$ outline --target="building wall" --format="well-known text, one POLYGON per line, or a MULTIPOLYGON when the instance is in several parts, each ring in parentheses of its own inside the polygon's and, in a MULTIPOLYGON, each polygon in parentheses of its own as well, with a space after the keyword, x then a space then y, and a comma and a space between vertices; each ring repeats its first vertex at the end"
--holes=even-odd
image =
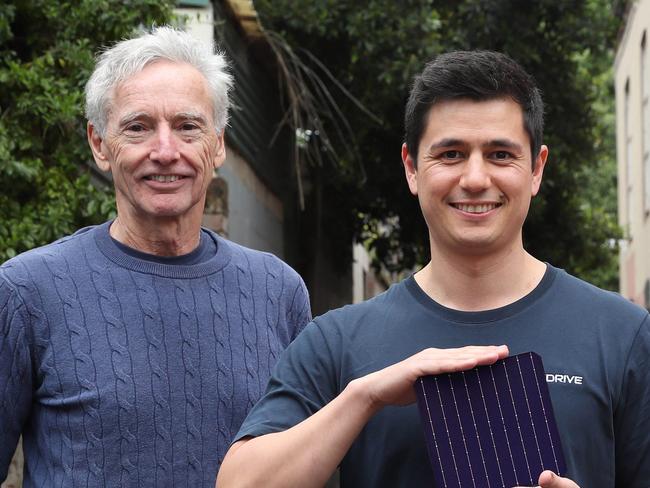
POLYGON ((260 180, 247 162, 232 148, 227 148, 227 159, 217 173, 228 183, 228 217, 226 235, 231 240, 251 248, 270 252, 280 257, 284 255, 283 234, 283 205, 277 196, 260 180))
POLYGON ((631 4, 624 33, 619 44, 615 64, 618 184, 619 222, 625 231, 625 240, 620 251, 620 290, 622 295, 650 309, 650 220, 650 0, 637 0, 631 4))
POLYGON ((368 252, 362 244, 356 243, 353 247, 352 282, 352 295, 353 303, 358 303, 373 297, 386 290, 386 288, 380 281, 371 266, 371 258, 368 252))

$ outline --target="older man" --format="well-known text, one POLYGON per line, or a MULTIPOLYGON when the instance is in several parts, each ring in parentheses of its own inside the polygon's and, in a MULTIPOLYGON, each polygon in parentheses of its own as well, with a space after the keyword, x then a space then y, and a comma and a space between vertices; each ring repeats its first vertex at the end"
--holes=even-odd
MULTIPOLYGON (((479 364, 489 364, 507 355, 533 350, 540 354, 551 377, 580 377, 580 381, 551 383, 549 387, 563 444, 569 479, 548 471, 536 473, 533 481, 546 488, 606 488, 647 488, 650 475, 650 316, 614 293, 604 292, 530 255, 523 247, 522 228, 532 198, 539 190, 549 150, 542 142, 543 101, 531 77, 514 61, 498 52, 452 52, 434 59, 415 80, 406 109, 406 135, 402 156, 408 188, 418 198, 429 232, 431 261, 417 273, 370 301, 330 312, 314 320, 285 352, 272 377, 269 388, 244 423, 219 472, 219 487, 314 487, 322 485, 339 463, 343 487, 421 487, 434 485, 415 400, 414 383, 419 376, 470 369, 479 364)), ((448 486, 490 486, 478 468, 476 479, 460 473, 447 464, 448 486)), ((514 483, 531 485, 531 478, 516 478, 514 483)))
POLYGON ((261 393, 277 357, 311 317, 304 283, 292 269, 270 254, 249 250, 200 227, 208 183, 225 158, 224 133, 229 103, 228 92, 232 82, 223 56, 182 32, 164 26, 132 40, 122 41, 102 54, 86 89, 88 140, 97 166, 113 175, 117 207, 117 219, 74 234, 6 262, 0 270, 0 480, 4 477, 19 435, 24 435, 25 486, 80 487, 213 486, 216 472, 234 433, 261 393))

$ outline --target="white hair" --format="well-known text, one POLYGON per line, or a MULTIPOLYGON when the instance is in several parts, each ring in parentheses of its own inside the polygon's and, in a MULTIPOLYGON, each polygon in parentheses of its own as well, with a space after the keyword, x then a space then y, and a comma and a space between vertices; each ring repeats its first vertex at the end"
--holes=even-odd
POLYGON ((95 69, 85 87, 86 106, 85 104, 86 117, 102 137, 104 137, 114 90, 121 84, 144 69, 149 64, 159 60, 165 60, 181 63, 187 63, 199 71, 206 79, 212 99, 214 122, 218 133, 224 129, 228 121, 228 111, 230 104, 228 93, 233 83, 233 78, 228 72, 228 63, 223 53, 187 33, 168 26, 160 26, 135 38, 121 41, 104 51, 99 55, 95 69))

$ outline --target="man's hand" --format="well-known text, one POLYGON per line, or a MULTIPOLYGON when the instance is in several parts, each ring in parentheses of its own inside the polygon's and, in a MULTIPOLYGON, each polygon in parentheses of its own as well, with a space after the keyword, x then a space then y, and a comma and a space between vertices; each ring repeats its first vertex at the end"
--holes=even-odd
POLYGON ((542 473, 539 478, 538 482, 541 488, 580 488, 577 484, 569 479, 560 477, 551 471, 546 470, 542 473))
POLYGON ((312 487, 323 487, 370 418, 383 407, 389 405, 406 405, 416 401, 414 383, 420 376, 467 370, 480 365, 488 365, 508 356, 508 346, 469 346, 455 349, 426 349, 400 362, 351 381, 341 393, 316 413, 294 426, 284 431, 241 440, 233 444, 225 457, 218 474, 217 486, 221 488, 238 487, 285 487, 289 486, 312 487))
MULTIPOLYGON (((580 488, 576 483, 567 478, 560 477, 551 471, 546 471, 542 472, 538 480, 539 488, 580 488)), ((517 488, 525 488, 523 487, 514 487, 517 488)))
POLYGON ((363 387, 367 393, 370 404, 376 409, 389 405, 407 405, 416 401, 414 385, 418 377, 428 375, 468 370, 480 365, 489 365, 500 359, 507 357, 509 352, 507 346, 502 346, 470 346, 452 349, 438 349, 432 348, 426 349, 400 362, 356 380, 363 383, 363 387))

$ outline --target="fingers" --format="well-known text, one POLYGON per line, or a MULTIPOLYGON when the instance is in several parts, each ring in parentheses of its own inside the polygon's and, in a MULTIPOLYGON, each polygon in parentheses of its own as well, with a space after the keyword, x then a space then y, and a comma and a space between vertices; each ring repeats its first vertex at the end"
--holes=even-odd
POLYGON ((542 473, 539 478, 538 482, 541 488, 580 488, 577 484, 569 479, 558 476, 551 471, 546 470, 542 473))
POLYGON ((430 348, 423 350, 420 354, 425 357, 430 357, 434 359, 441 360, 447 359, 452 360, 472 359, 488 361, 492 360, 494 361, 508 355, 508 349, 506 345, 500 346, 467 346, 459 348, 440 349, 434 348, 430 348))
POLYGON ((418 363, 418 376, 431 375, 467 370, 479 365, 488 365, 493 363, 508 356, 508 348, 505 346, 468 346, 460 348, 450 349, 427 349, 416 355, 418 363))
POLYGON ((432 348, 426 349, 398 363, 378 371, 369 374, 362 378, 361 386, 368 404, 375 408, 380 408, 386 405, 406 405, 414 402, 416 397, 413 386, 418 377, 467 370, 471 369, 478 365, 486 365, 508 356, 508 346, 467 346, 462 348, 448 349, 438 349, 432 348))

